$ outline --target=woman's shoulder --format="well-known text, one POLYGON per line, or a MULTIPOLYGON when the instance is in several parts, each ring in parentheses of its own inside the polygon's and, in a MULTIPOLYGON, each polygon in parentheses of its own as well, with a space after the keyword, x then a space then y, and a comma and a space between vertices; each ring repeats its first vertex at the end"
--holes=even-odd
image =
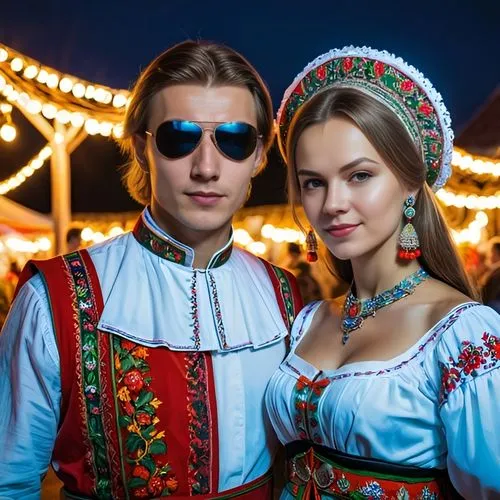
POLYGON ((308 331, 317 329, 326 322, 331 322, 333 318, 339 321, 342 308, 342 302, 337 299, 325 299, 323 300, 314 301, 304 306, 303 308, 297 316, 293 325, 292 334, 292 342, 295 343, 299 341, 308 331))
POLYGON ((483 344, 486 338, 495 338, 500 344, 500 316, 495 310, 490 307, 470 299, 453 305, 452 307, 447 306, 447 312, 441 318, 437 325, 442 332, 440 339, 441 348, 451 355, 458 355, 465 345, 473 344, 478 346, 483 344))
MULTIPOLYGON (((443 284, 432 297, 434 301, 430 309, 428 321, 433 325, 430 329, 438 336, 437 351, 438 359, 441 365, 459 363, 465 352, 473 351, 489 353, 492 344, 500 344, 500 315, 491 308, 480 303, 448 286, 443 284)), ((492 360, 496 360, 497 351, 500 356, 500 351, 496 347, 492 360)))
POLYGON ((462 305, 472 303, 476 303, 472 298, 457 290, 451 286, 438 280, 430 280, 423 291, 426 297, 426 301, 429 306, 427 309, 427 321, 429 330, 444 319, 455 309, 462 305))

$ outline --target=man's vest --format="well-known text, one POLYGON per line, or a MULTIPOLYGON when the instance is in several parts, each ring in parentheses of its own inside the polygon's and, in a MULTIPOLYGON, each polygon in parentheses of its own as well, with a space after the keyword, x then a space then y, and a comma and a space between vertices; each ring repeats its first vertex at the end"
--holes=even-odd
MULTIPOLYGON (((149 348, 113 334, 98 331, 97 327, 103 308, 103 299, 99 279, 87 250, 43 261, 30 261, 23 272, 19 287, 36 273, 40 273, 48 292, 60 358, 62 400, 59 426, 52 459, 58 463, 57 476, 63 481, 65 498, 131 499, 170 496, 177 498, 224 499, 260 500, 272 498, 272 480, 270 473, 240 487, 218 493, 218 431, 214 379, 211 352, 173 351, 165 347, 149 348)), ((302 304, 295 279, 286 271, 262 260, 271 279, 284 322, 289 329, 302 304)))

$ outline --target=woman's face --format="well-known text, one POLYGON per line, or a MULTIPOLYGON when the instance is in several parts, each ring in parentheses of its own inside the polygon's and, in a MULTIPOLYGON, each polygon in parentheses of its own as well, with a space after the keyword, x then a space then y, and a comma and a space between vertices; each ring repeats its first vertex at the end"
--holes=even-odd
POLYGON ((307 216, 315 230, 335 257, 343 260, 354 259, 371 254, 380 250, 395 258, 398 237, 401 226, 404 201, 410 193, 402 185, 366 137, 351 121, 341 118, 333 118, 324 123, 311 126, 302 133, 297 144, 295 162, 299 181, 302 204, 307 216))

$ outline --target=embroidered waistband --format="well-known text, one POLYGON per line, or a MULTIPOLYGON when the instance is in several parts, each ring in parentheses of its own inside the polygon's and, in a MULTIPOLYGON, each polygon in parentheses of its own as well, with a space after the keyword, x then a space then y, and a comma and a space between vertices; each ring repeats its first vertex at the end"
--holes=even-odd
POLYGON ((303 442, 298 447, 310 446, 307 450, 292 454, 291 450, 297 447, 296 443, 287 446, 287 466, 288 480, 286 488, 296 499, 323 498, 354 498, 358 499, 381 498, 400 498, 404 499, 417 498, 450 499, 457 498, 449 481, 446 471, 434 469, 422 469, 391 464, 377 460, 364 459, 340 453, 325 447, 303 442))

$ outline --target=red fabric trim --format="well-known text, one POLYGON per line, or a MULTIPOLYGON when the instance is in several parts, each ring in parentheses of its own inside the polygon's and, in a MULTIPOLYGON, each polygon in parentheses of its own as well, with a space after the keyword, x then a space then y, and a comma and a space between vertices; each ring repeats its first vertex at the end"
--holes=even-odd
POLYGON ((213 368, 212 356, 209 352, 205 354, 207 371, 208 389, 209 407, 210 423, 211 441, 210 445, 211 449, 211 455, 210 459, 211 463, 211 492, 218 491, 219 479, 219 446, 218 423, 217 401, 216 398, 215 382, 213 368))
MULTIPOLYGON (((280 282, 276 274, 275 266, 264 259, 260 259, 264 265, 269 276, 273 287, 283 320, 290 333, 292 325, 289 322, 280 282)), ((288 280, 292 293, 294 313, 295 318, 303 306, 303 302, 295 276, 284 268, 278 268, 284 273, 288 280)))
MULTIPOLYGON (((217 404, 215 393, 215 386, 211 354, 204 352, 185 352, 185 358, 186 362, 185 385, 179 381, 178 385, 187 387, 187 440, 185 444, 188 454, 186 475, 187 474, 188 493, 193 496, 201 496, 213 493, 218 491, 219 472, 218 451, 217 404)), ((179 457, 182 456, 183 451, 179 449, 179 457)), ((177 494, 182 494, 181 489, 177 494)))
POLYGON ((281 288, 278 277, 277 277, 272 264, 262 258, 261 261, 264 265, 269 276, 274 290, 282 317, 290 332, 291 325, 290 325, 287 317, 286 310, 281 291, 281 288))
POLYGON ((292 294, 294 306, 295 318, 304 306, 303 300, 300 291, 296 277, 292 273, 285 269, 281 268, 287 276, 292 290, 292 294))

